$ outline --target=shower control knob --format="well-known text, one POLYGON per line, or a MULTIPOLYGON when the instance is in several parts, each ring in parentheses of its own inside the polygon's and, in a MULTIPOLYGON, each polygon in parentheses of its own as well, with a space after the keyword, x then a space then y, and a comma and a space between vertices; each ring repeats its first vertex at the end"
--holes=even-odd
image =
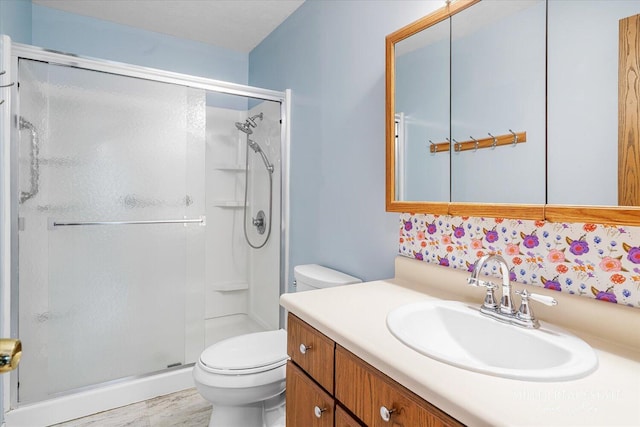
POLYGON ((299 350, 301 354, 306 354, 308 350, 312 349, 312 346, 310 345, 308 346, 304 344, 300 344, 299 350))
POLYGON ((252 218, 252 225, 256 227, 259 234, 264 234, 264 233, 266 229, 266 221, 265 223, 266 216, 264 212, 265 211, 260 210, 255 218, 252 218))

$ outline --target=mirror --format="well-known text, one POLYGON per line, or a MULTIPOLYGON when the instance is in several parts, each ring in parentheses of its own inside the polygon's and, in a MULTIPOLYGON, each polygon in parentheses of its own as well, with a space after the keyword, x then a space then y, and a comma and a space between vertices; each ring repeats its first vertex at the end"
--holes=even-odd
POLYGON ((548 32, 548 150, 548 176, 549 184, 547 202, 553 204, 618 205, 618 168, 619 154, 618 150, 619 114, 618 98, 619 80, 619 20, 640 13, 640 1, 596 1, 582 2, 553 0, 549 3, 548 32))
MULTIPOLYGON (((618 91, 618 49, 610 46, 619 44, 619 19, 640 13, 640 2, 598 0, 569 2, 556 0, 502 2, 486 0, 459 0, 387 36, 387 211, 519 218, 564 221, 640 224, 640 207, 618 206, 618 180, 622 195, 640 184, 638 176, 640 166, 618 173, 618 164, 638 156, 638 84, 623 97, 636 97, 630 113, 632 126, 624 148, 618 149, 618 91), (433 60, 417 57, 420 51, 436 51, 438 43, 445 45, 447 38, 440 35, 450 25, 450 65, 450 90, 445 78, 428 65, 433 60), (441 91, 436 91, 427 76, 450 94, 450 106, 441 91), (446 131, 446 105, 450 112, 450 135, 439 136, 442 130, 446 131), (421 99, 426 105, 433 99, 444 108, 418 104, 421 99), (527 140, 515 142, 513 131, 527 140), (628 144, 635 134, 635 145, 628 144)), ((638 51, 629 54, 636 60, 636 76, 638 51)), ((437 61, 446 63, 440 52, 437 61)))
POLYGON ((521 1, 483 1, 451 17, 451 85, 449 89, 451 96, 451 139, 459 142, 451 151, 451 202, 509 203, 545 203, 545 30, 546 9, 544 0, 521 1), (490 139, 484 147, 461 150, 460 141, 482 140, 490 139), (504 134, 507 144, 493 146, 493 136, 497 138, 504 134), (511 136, 509 129, 521 136, 516 142, 517 135, 511 136))
POLYGON ((396 74, 395 105, 396 192, 399 200, 425 200, 445 202, 450 201, 450 162, 448 149, 437 152, 440 143, 450 137, 450 97, 448 88, 450 87, 450 20, 445 20, 427 28, 406 39, 399 41, 395 46, 395 70, 396 74))

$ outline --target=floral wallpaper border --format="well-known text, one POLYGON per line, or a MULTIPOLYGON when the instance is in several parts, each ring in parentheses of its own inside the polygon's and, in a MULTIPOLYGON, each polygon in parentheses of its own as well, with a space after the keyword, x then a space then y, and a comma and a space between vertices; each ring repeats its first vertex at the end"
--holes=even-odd
MULTIPOLYGON (((554 223, 542 221, 404 213, 400 215, 399 240, 399 251, 401 255, 453 268, 471 271, 477 259, 487 253, 500 253, 509 263, 511 280, 568 293, 594 298, 598 300, 640 308, 640 227, 582 223, 554 223)), ((496 265, 489 271, 483 269, 483 274, 500 276, 496 265)))

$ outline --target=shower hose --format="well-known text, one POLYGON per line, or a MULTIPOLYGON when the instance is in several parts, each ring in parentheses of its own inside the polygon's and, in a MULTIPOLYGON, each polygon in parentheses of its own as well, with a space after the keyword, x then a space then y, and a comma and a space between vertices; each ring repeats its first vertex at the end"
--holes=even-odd
POLYGON ((265 246, 269 239, 271 232, 272 203, 273 177, 273 170, 270 170, 265 163, 269 177, 269 202, 268 227, 267 236, 261 244, 255 246, 249 239, 247 231, 247 199, 249 183, 249 178, 248 174, 249 170, 249 144, 246 144, 245 167, 245 179, 244 202, 244 227, 243 225, 245 239, 251 248, 255 249, 259 249, 265 246))

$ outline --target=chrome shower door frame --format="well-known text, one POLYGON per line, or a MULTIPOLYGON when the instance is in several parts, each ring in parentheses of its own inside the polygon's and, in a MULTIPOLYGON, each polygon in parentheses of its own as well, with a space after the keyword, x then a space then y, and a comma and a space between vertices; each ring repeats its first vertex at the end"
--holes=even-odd
MULTIPOLYGON (((1 53, 5 64, 9 64, 7 76, 17 81, 19 59, 26 59, 147 80, 172 84, 214 92, 276 102, 280 104, 281 142, 281 169, 280 188, 281 196, 279 294, 284 293, 288 288, 289 246, 287 227, 289 220, 289 162, 291 90, 282 92, 157 69, 57 52, 24 44, 12 43, 9 37, 1 36, 5 46, 1 53)), ((18 167, 17 152, 20 128, 17 120, 19 109, 18 87, 14 85, 11 89, 11 95, 0 108, 1 122, 5 126, 0 126, 0 232, 0 313, 2 317, 2 336, 17 336, 18 332, 19 263, 18 256, 18 200, 17 171, 18 167)), ((18 408, 18 375, 12 372, 9 379, 1 379, 3 394, 3 408, 5 412, 18 408)), ((280 307, 280 326, 284 325, 283 311, 280 307)))

